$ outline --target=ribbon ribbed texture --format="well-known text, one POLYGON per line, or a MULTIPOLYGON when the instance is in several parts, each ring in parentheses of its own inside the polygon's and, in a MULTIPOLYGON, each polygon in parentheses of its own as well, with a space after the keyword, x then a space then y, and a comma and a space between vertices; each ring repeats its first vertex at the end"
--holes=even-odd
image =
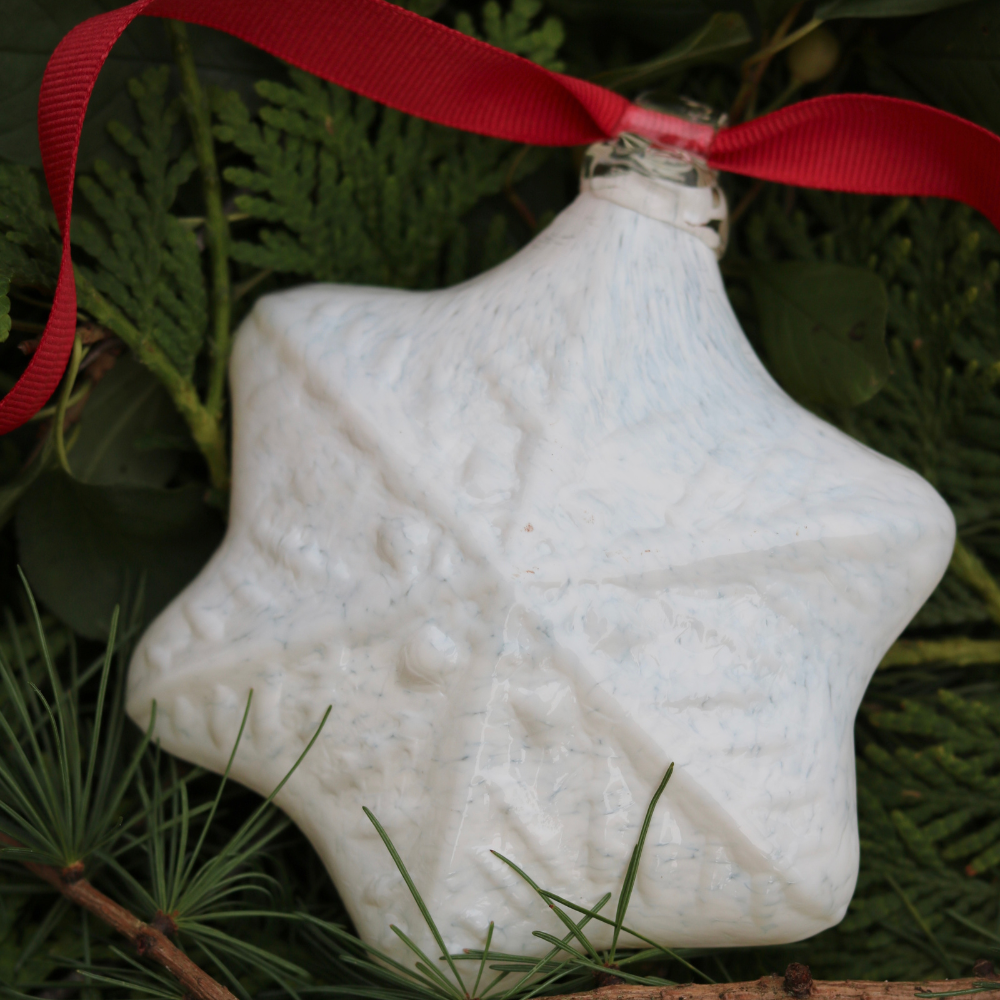
POLYGON ((916 102, 871 95, 832 95, 798 103, 739 126, 719 132, 710 146, 709 163, 715 168, 791 185, 868 194, 946 197, 965 202, 984 214, 1000 229, 1000 137, 964 119, 916 102))
POLYGON ((113 45, 136 15, 167 17, 225 31, 309 72, 398 110, 456 128, 532 145, 583 145, 628 131, 703 154, 714 168, 793 185, 874 194, 942 196, 968 202, 1000 226, 1000 138, 970 122, 917 103, 865 95, 839 95, 802 102, 713 136, 713 129, 633 105, 615 92, 549 70, 382 0, 140 0, 130 5, 84 21, 64 37, 48 62, 40 93, 39 136, 46 179, 63 238, 62 262, 51 313, 44 335, 23 376, 0 402, 0 434, 20 426, 43 406, 57 386, 73 345, 76 321, 76 298, 69 238, 74 176, 81 129, 93 86, 113 45))

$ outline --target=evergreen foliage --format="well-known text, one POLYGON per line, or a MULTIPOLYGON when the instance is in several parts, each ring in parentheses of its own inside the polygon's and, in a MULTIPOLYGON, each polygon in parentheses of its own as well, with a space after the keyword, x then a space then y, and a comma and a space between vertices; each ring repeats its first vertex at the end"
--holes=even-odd
MULTIPOLYGON (((292 69, 290 86, 264 80, 256 86, 263 103, 254 117, 235 92, 213 94, 217 140, 231 144, 252 160, 253 167, 229 166, 223 176, 240 191, 233 200, 238 211, 261 224, 251 239, 235 239, 231 252, 236 262, 316 280, 425 289, 459 281, 468 274, 468 240, 463 218, 478 202, 539 166, 539 153, 526 158, 501 141, 462 133, 406 116, 292 69)), ((556 55, 563 38, 560 22, 550 17, 536 28, 533 23, 542 6, 538 0, 516 0, 506 15, 495 1, 487 3, 482 10, 483 36, 491 43, 557 70, 563 67, 556 55)), ((503 257, 504 219, 496 216, 479 267, 488 267, 503 257)), ((465 33, 481 38, 469 14, 462 12, 455 23, 465 33)))
POLYGON ((1000 908, 995 873, 1000 860, 1000 815, 997 705, 942 689, 932 696, 904 700, 897 709, 870 704, 865 712, 863 752, 858 757, 858 807, 863 861, 855 897, 841 926, 793 950, 823 976, 883 979, 944 978, 967 974, 975 960, 995 957, 1000 945, 1000 908))
POLYGON ((548 69, 558 72, 565 70, 565 63, 559 57, 559 50, 564 40, 564 31, 561 23, 556 17, 549 17, 536 27, 534 21, 542 9, 541 0, 514 0, 506 14, 495 0, 491 0, 483 5, 481 15, 482 33, 477 31, 472 16, 466 11, 456 12, 455 27, 466 34, 486 41, 497 47, 525 57, 548 69))
POLYGON ((235 208, 262 224, 252 240, 236 239, 231 256, 241 263, 316 280, 426 288, 466 277, 467 238, 461 219, 482 197, 499 192, 513 163, 509 143, 469 136, 402 115, 293 70, 291 87, 272 82, 261 82, 257 89, 264 102, 257 123, 235 93, 215 95, 216 136, 253 159, 253 168, 230 166, 223 172, 226 180, 249 193, 235 196, 235 208))
POLYGON ((71 656, 70 671, 73 682, 67 688, 59 677, 36 611, 34 618, 37 646, 35 666, 45 669, 41 677, 29 667, 8 612, 9 634, 27 684, 18 681, 9 665, 0 663, 6 710, 0 714, 0 727, 12 752, 0 769, 0 830, 5 836, 7 858, 69 868, 98 851, 111 849, 121 832, 116 815, 145 743, 118 774, 124 725, 121 677, 114 691, 107 720, 105 710, 113 651, 109 646, 101 669, 93 718, 84 717, 80 710, 79 679, 71 656), (47 699, 36 684, 44 678, 50 694, 47 699), (88 722, 89 733, 80 727, 88 722))
MULTIPOLYGON (((398 998, 426 997, 455 1000, 471 995, 521 1000, 541 992, 584 986, 611 961, 621 979, 638 984, 671 984, 671 980, 632 971, 655 960, 678 962, 677 954, 656 944, 639 953, 599 955, 583 930, 594 919, 634 935, 624 922, 655 805, 670 779, 671 766, 651 801, 624 881, 614 919, 599 913, 612 897, 608 894, 591 910, 547 892, 507 861, 543 898, 567 930, 560 938, 542 929, 535 933, 553 947, 541 960, 489 951, 445 955, 443 939, 396 849, 373 813, 368 814, 441 948, 450 976, 399 929, 395 929, 417 958, 414 970, 363 944, 341 925, 282 896, 283 883, 275 866, 297 846, 279 844, 291 824, 271 807, 272 800, 313 746, 327 720, 325 715, 294 766, 266 800, 256 805, 230 836, 218 837, 214 821, 226 810, 227 769, 210 796, 194 791, 205 773, 165 758, 143 737, 124 753, 122 695, 129 643, 119 643, 114 621, 106 654, 81 673, 72 639, 67 646, 72 683, 64 685, 55 667, 44 625, 27 590, 33 656, 26 655, 20 629, 8 613, 8 641, 18 668, 0 658, 0 729, 6 738, 11 764, 0 763, 0 830, 4 844, 0 875, 12 875, 12 863, 27 862, 88 873, 91 882, 108 887, 142 919, 164 927, 237 995, 247 998, 272 985, 293 996, 315 993, 398 998), (482 991, 472 995, 457 962, 478 966, 477 985, 490 973, 482 991), (107 699, 114 661, 118 661, 111 700, 107 699), (88 705, 80 694, 92 690, 96 700, 88 705)), ((126 955, 97 928, 94 941, 88 929, 82 952, 50 953, 45 969, 68 967, 97 990, 167 997, 179 995, 172 981, 126 955)), ((28 962, 42 940, 50 940, 78 916, 58 898, 37 927, 9 924, 0 945, 18 938, 22 951, 5 981, 7 992, 30 989, 38 973, 28 962)), ((0 881, 0 899, 17 910, 22 883, 15 877, 0 881)), ((231 767, 249 716, 252 692, 228 763, 231 767)))
POLYGON ((32 289, 48 289, 54 286, 59 264, 60 252, 57 227, 54 214, 43 206, 37 176, 27 168, 0 163, 0 263, 0 273, 8 288, 13 284, 32 289))
POLYGON ((147 70, 140 79, 130 80, 129 89, 144 130, 141 139, 115 121, 108 128, 120 148, 134 160, 140 179, 138 185, 126 170, 116 171, 103 161, 94 163, 94 176, 82 175, 77 186, 95 219, 76 212, 72 240, 94 262, 92 266, 78 264, 81 273, 140 330, 148 331, 182 376, 190 377, 204 341, 207 324, 207 296, 199 249, 193 232, 171 210, 180 187, 189 180, 198 165, 193 150, 187 147, 176 157, 170 155, 181 112, 179 99, 167 100, 170 67, 147 70))
POLYGON ((879 955, 878 978, 933 974, 958 975, 978 958, 995 953, 999 896, 991 875, 1000 861, 1000 799, 998 795, 998 720, 994 708, 943 689, 934 701, 905 700, 899 711, 873 710, 867 718, 883 740, 869 742, 859 763, 859 808, 863 846, 868 858, 858 897, 841 929, 861 956, 879 955))
MULTIPOLYGON (((817 977, 914 978, 967 974, 973 960, 1000 952, 1000 683, 976 658, 1000 636, 1000 311, 1000 235, 969 209, 930 201, 870 199, 726 181, 736 213, 730 251, 722 263, 732 300, 753 342, 773 371, 871 378, 864 394, 809 394, 800 381, 785 386, 825 419, 929 478, 953 508, 961 536, 951 570, 909 629, 917 664, 877 673, 857 726, 861 875, 845 922, 812 940, 781 949, 675 952, 652 940, 644 951, 603 955, 586 939, 588 923, 623 927, 640 843, 612 915, 610 896, 582 907, 526 880, 553 906, 553 919, 538 935, 552 948, 542 960, 492 952, 415 956, 420 968, 398 966, 358 942, 309 843, 266 801, 157 752, 124 719, 121 694, 129 649, 144 618, 137 600, 105 653, 26 600, 13 564, 42 539, 73 556, 32 566, 36 591, 87 604, 123 538, 142 534, 150 592, 163 586, 182 508, 189 525, 204 524, 202 496, 223 507, 228 479, 226 413, 216 393, 229 344, 217 316, 243 312, 258 294, 306 279, 431 288, 463 279, 509 254, 565 202, 574 177, 570 154, 524 149, 417 121, 293 70, 258 82, 256 107, 223 86, 202 92, 181 32, 173 39, 181 72, 148 68, 129 84, 137 124, 109 128, 127 166, 81 163, 73 228, 81 325, 74 369, 39 421, 0 443, 0 526, 17 510, 19 535, 0 533, 0 594, 22 613, 0 638, 0 833, 10 840, 0 853, 0 988, 13 995, 181 997, 175 979, 127 951, 108 928, 30 875, 23 860, 66 867, 82 862, 89 880, 145 920, 166 919, 182 949, 239 997, 336 995, 405 1000, 489 995, 507 1000, 588 987, 611 959, 625 981, 649 983, 761 975, 791 959, 810 962, 817 977), (818 282, 838 272, 848 304, 815 339, 810 325, 792 330, 793 365, 782 365, 752 283, 790 263, 807 264, 818 282), (97 383, 126 350, 153 374, 186 423, 187 435, 149 408, 110 405, 122 393, 151 393, 149 375, 97 383), (856 352, 840 335, 874 276, 885 292, 887 366, 880 369, 881 328, 856 352), (97 452, 116 457, 114 482, 84 479, 97 452), (155 483, 134 456, 143 448, 165 452, 155 483), (205 163, 220 162, 223 188, 210 206, 205 163), (231 282, 219 282, 211 247, 228 247, 231 282), (130 514, 116 538, 102 537, 125 495, 130 514)), ((809 24, 817 3, 736 2, 729 13, 701 1, 656 6, 589 0, 515 0, 509 5, 414 0, 409 7, 546 66, 634 88, 641 79, 664 102, 683 92, 744 115, 821 91, 872 90, 913 97, 927 66, 956 40, 974 36, 977 61, 1000 64, 999 36, 970 28, 994 23, 1000 0, 966 4, 869 0, 869 20, 829 22, 843 54, 834 72, 811 88, 791 78, 782 58, 739 66, 749 40, 762 52, 783 31, 809 24)), ((45 320, 59 263, 60 237, 37 171, 0 162, 0 344, 0 383, 12 384, 45 320)), ((989 124, 997 118, 990 88, 964 87, 961 111, 989 124)), ((115 570, 134 582, 135 553, 115 570)), ((405 861, 383 837, 405 880, 405 861)))
MULTIPOLYGON (((964 542, 991 558, 1000 557, 1000 404, 995 388, 1000 380, 1000 334, 997 280, 1000 270, 1000 234, 965 206, 897 199, 891 202, 810 191, 799 191, 796 206, 787 211, 782 191, 772 190, 744 228, 747 257, 758 262, 779 259, 848 264, 875 271, 887 286, 889 306, 886 340, 893 371, 883 390, 861 406, 820 412, 858 439, 921 473, 950 503, 964 542)), ((979 593, 952 570, 913 623, 918 627, 963 626, 990 621, 991 614, 979 593)), ((757 326, 744 291, 738 287, 736 303, 751 334, 757 326)), ((728 265, 739 272, 739 257, 728 265)))

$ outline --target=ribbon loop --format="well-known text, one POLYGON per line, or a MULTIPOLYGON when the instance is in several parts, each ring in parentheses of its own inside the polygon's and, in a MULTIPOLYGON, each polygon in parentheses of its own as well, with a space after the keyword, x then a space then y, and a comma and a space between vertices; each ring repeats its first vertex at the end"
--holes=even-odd
POLYGON ((803 102, 716 134, 712 128, 634 105, 622 96, 585 81, 559 74, 382 0, 139 0, 83 22, 65 36, 48 62, 40 92, 39 133, 44 171, 63 238, 63 256, 51 313, 41 342, 22 377, 0 403, 0 434, 20 426, 44 405, 61 379, 75 336, 76 298, 69 235, 74 180, 81 129, 93 86, 110 50, 127 26, 139 15, 171 18, 225 31, 311 73, 394 108, 451 127, 531 145, 583 145, 630 131, 661 145, 674 145, 706 156, 710 167, 792 185, 874 194, 934 195, 968 202, 1000 227, 1000 137, 960 118, 911 102, 866 95, 840 95, 803 102))

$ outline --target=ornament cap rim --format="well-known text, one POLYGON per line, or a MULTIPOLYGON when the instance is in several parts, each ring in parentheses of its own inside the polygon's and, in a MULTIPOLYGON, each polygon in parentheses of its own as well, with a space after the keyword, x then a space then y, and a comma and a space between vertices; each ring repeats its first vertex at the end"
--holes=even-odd
POLYGON ((585 151, 581 167, 580 190, 674 226, 693 235, 708 246, 720 258, 725 253, 728 237, 728 210, 725 196, 719 184, 718 175, 698 154, 683 148, 661 147, 647 137, 630 133, 622 133, 614 139, 592 145, 585 151))

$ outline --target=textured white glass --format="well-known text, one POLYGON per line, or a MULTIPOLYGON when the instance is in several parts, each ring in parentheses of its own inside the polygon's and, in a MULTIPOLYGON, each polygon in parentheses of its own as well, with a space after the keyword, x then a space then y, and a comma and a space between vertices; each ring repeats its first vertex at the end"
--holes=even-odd
POLYGON ((630 925, 666 944, 711 946, 786 942, 815 933, 841 919, 853 890, 858 862, 852 724, 875 664, 941 578, 955 531, 949 508, 922 478, 853 441, 789 400, 756 359, 729 306, 713 252, 697 236, 585 192, 532 243, 504 264, 456 288, 422 293, 316 285, 261 299, 238 333, 233 359, 234 475, 229 532, 210 564, 149 628, 130 667, 129 711, 144 726, 157 699, 157 736, 169 751, 218 771, 225 767, 251 687, 254 701, 233 774, 263 794, 273 789, 312 735, 327 705, 333 712, 319 741, 278 800, 319 850, 364 940, 412 961, 388 925, 395 922, 436 957, 436 949, 362 806, 373 809, 397 845, 452 950, 480 946, 493 919, 495 950, 539 953, 549 948, 530 931, 564 932, 550 911, 490 850, 504 852, 545 887, 587 906, 619 886, 649 797, 671 760, 678 766, 656 813, 629 913, 630 925))

